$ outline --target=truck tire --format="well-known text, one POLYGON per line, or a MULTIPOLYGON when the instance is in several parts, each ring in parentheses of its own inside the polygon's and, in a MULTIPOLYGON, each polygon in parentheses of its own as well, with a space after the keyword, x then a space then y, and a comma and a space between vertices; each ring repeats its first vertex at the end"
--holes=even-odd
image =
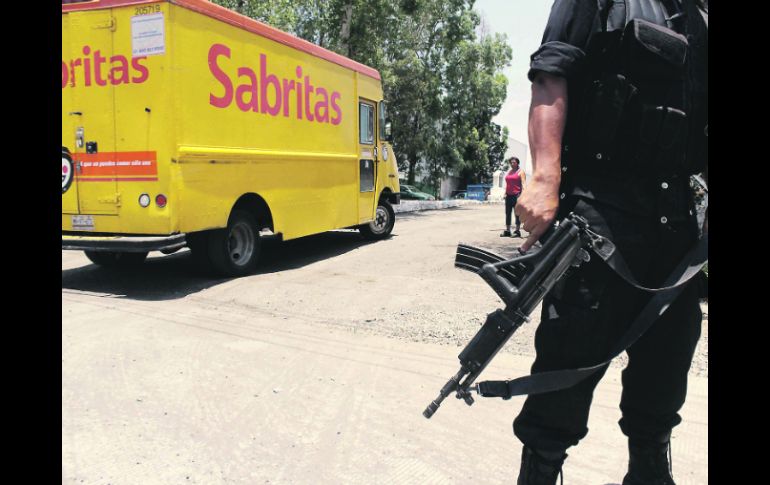
POLYGON ((381 199, 378 204, 374 220, 367 224, 359 226, 359 230, 363 237, 370 240, 377 240, 387 238, 391 233, 395 223, 395 212, 390 204, 386 200, 381 199))
POLYGON ((261 243, 257 229, 257 222, 254 216, 244 210, 234 210, 229 219, 227 228, 210 232, 207 244, 208 256, 214 270, 221 275, 236 277, 249 274, 255 269, 261 249, 261 243))
POLYGON ((85 251, 86 257, 95 264, 99 266, 110 267, 127 267, 140 264, 146 259, 148 252, 119 252, 89 251, 85 251))

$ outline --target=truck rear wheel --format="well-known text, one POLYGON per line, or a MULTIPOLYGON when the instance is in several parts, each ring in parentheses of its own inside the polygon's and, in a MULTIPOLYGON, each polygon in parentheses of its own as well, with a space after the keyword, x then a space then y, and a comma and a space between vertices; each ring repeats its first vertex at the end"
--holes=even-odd
POLYGON ((389 236, 395 224, 395 213, 391 205, 385 200, 380 200, 374 218, 370 223, 359 226, 360 233, 367 239, 374 240, 383 239, 389 236))
POLYGON ((211 231, 207 244, 208 256, 213 267, 218 273, 228 276, 243 276, 253 271, 257 263, 261 248, 261 243, 257 229, 257 221, 250 213, 242 210, 234 210, 231 215, 226 229, 211 231))
POLYGON ((148 252, 139 252, 85 251, 85 254, 90 261, 97 265, 107 267, 125 267, 140 264, 146 259, 148 252))

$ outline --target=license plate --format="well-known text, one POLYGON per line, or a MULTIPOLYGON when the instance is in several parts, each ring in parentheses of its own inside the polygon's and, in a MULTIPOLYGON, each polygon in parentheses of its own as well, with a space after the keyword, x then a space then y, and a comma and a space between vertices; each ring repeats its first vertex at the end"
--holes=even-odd
POLYGON ((93 231, 94 227, 93 216, 89 215, 72 215, 72 229, 75 230, 93 231))

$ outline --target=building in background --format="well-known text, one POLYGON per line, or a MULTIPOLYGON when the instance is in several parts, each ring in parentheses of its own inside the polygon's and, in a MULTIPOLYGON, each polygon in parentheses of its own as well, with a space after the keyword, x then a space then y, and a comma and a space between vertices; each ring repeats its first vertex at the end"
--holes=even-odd
MULTIPOLYGON (((441 179, 438 193, 434 194, 437 199, 442 200, 453 198, 459 192, 464 191, 467 187, 461 187, 462 178, 450 173, 441 179)), ((519 158, 528 178, 532 172, 528 158, 528 145, 509 137, 508 140, 508 147, 505 155, 505 159, 514 156, 519 158)), ((492 186, 489 197, 490 201, 503 201, 505 198, 505 177, 509 168, 506 163, 504 170, 500 170, 493 172, 492 179, 492 186)), ((416 166, 416 179, 414 185, 422 190, 433 194, 432 190, 429 186, 424 174, 429 173, 429 169, 425 160, 420 160, 416 166)), ((399 178, 402 183, 406 183, 407 172, 399 172, 399 178)))

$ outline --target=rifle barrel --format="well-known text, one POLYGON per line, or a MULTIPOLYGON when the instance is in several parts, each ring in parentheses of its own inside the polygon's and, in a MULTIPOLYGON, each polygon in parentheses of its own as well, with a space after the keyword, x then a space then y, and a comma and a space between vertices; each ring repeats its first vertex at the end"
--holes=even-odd
POLYGON ((447 382, 442 388, 438 397, 430 403, 423 412, 423 416, 430 419, 440 406, 443 400, 458 388, 460 381, 468 371, 463 367, 461 367, 460 371, 447 382))

